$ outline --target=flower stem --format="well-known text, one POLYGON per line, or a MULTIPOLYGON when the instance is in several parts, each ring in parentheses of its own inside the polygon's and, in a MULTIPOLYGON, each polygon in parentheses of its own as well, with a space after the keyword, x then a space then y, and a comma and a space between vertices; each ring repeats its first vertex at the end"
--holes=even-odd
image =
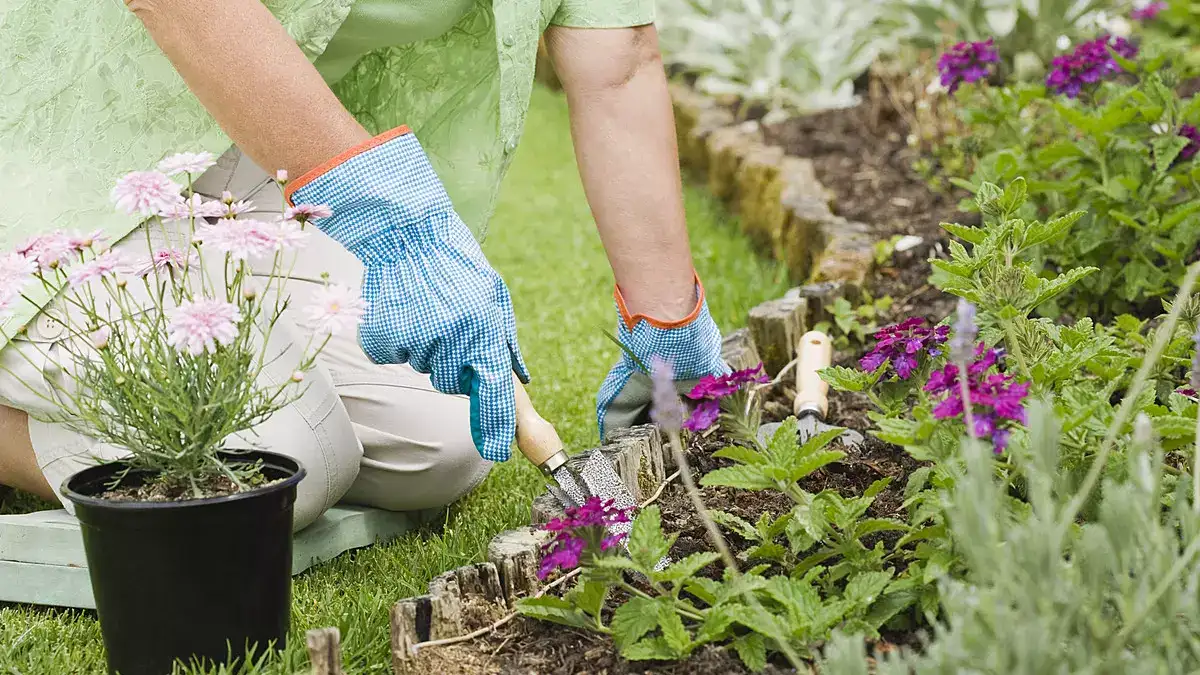
POLYGON ((1004 325, 1006 341, 1006 346, 1010 347, 1026 380, 1033 382, 1034 380, 1030 369, 1017 340, 1013 323, 1005 320, 1004 325))

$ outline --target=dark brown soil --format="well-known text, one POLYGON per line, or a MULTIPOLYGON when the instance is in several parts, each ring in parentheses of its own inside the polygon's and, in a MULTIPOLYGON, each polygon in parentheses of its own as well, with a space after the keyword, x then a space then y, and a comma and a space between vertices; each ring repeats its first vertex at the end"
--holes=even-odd
MULTIPOLYGON (((243 491, 236 483, 226 476, 216 476, 199 483, 194 488, 190 483, 175 481, 158 480, 125 482, 131 484, 123 484, 96 495, 100 498, 113 501, 162 502, 187 501, 198 499, 227 496, 243 491), (196 494, 195 489, 199 489, 200 495, 196 494)), ((269 484, 260 475, 258 480, 251 481, 255 488, 269 484)))

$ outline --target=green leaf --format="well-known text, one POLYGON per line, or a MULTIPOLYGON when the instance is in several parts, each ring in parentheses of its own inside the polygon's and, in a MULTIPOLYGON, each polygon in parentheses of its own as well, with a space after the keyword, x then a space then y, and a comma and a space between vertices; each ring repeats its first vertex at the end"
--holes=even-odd
POLYGON ((723 590, 723 585, 719 582, 715 580, 702 577, 693 577, 685 582, 685 587, 686 591, 700 600, 709 605, 713 605, 717 604, 718 594, 723 590))
POLYGON ((517 604, 517 609, 520 614, 542 620, 580 628, 590 628, 594 626, 593 620, 586 614, 562 598, 547 595, 535 598, 521 598, 517 604))
POLYGON ((615 641, 620 645, 631 645, 659 625, 659 603, 651 599, 635 596, 615 610, 611 623, 611 627, 615 641))
POLYGON ((609 590, 609 584, 600 581, 586 580, 577 585, 568 596, 568 600, 581 610, 594 617, 598 615, 609 590))
POLYGON ((1155 137, 1151 143, 1154 150, 1155 169, 1160 175, 1166 173, 1178 157, 1180 153, 1190 142, 1186 137, 1171 133, 1155 137))
POLYGON ((932 468, 928 466, 917 468, 909 477, 905 487, 903 496, 906 501, 910 499, 924 488, 928 481, 932 468))
POLYGON ((1075 211, 1043 223, 1038 223, 1028 229, 1024 238, 1023 247, 1030 248, 1041 244, 1055 241, 1065 235, 1067 231, 1085 215, 1085 211, 1075 211))
POLYGON ((634 661, 639 660, 671 660, 677 658, 674 651, 663 637, 654 637, 626 646, 622 646, 620 651, 622 656, 628 660, 634 661))
POLYGON ((889 485, 892 480, 891 476, 877 480, 871 484, 863 494, 863 497, 867 499, 873 499, 889 485))
MULTIPOLYGON (((788 475, 790 482, 796 482, 810 475, 817 470, 829 464, 839 461, 845 457, 845 453, 840 451, 831 451, 825 450, 816 452, 807 456, 802 460, 791 467, 788 475)), ((840 435, 842 430, 837 430, 835 435, 840 435)))
POLYGON ((677 658, 682 658, 690 652, 692 645, 692 640, 679 615, 671 606, 664 603, 659 605, 659 626, 667 645, 674 651, 677 658))
POLYGON ((1010 215, 1016 213, 1025 202, 1027 193, 1027 186, 1024 177, 1017 177, 1007 186, 997 203, 1004 213, 1010 215))
POLYGON ((855 538, 861 538, 869 534, 885 531, 906 531, 910 528, 904 523, 893 519, 881 518, 875 518, 861 520, 856 527, 854 534, 855 538))
POLYGON ((1043 281, 1033 301, 1029 305, 1031 309, 1036 307, 1048 301, 1064 292, 1084 278, 1099 270, 1094 267, 1086 267, 1084 268, 1073 268, 1064 274, 1060 274, 1052 280, 1043 281))
MULTIPOLYGON (((840 391, 861 392, 865 391, 871 378, 870 374, 858 369, 839 366, 833 366, 819 370, 820 378, 828 383, 834 390, 840 391)), ((881 366, 880 370, 885 369, 881 366)))
POLYGON ((733 514, 720 510, 711 510, 709 514, 715 522, 734 532, 743 538, 752 541, 758 541, 761 537, 756 527, 747 521, 733 514))
POLYGON ((769 542, 754 547, 746 551, 744 555, 747 560, 765 560, 777 562, 784 562, 787 556, 787 549, 777 543, 769 542))
POLYGON ((769 579, 763 590, 767 595, 785 609, 789 616, 792 623, 802 625, 814 614, 821 602, 820 594, 814 586, 807 580, 795 579, 780 575, 769 579))
POLYGON ((667 555, 676 536, 666 537, 661 528, 661 515, 658 505, 651 505, 639 512, 635 518, 630 534, 628 548, 632 559, 641 569, 644 573, 652 571, 662 558, 667 555))
POLYGON ((846 587, 844 595, 859 604, 869 605, 876 600, 892 580, 892 571, 873 571, 860 573, 851 578, 846 587))
POLYGON ((767 477, 759 467, 743 465, 739 465, 731 467, 724 467, 710 472, 701 478, 700 483, 704 487, 724 486, 750 490, 762 490, 776 487, 776 482, 767 477))
POLYGON ((712 607, 705 615, 705 619, 698 629, 694 642, 696 646, 723 640, 728 636, 729 629, 733 622, 733 617, 722 607, 712 607))
POLYGON ((750 448, 739 446, 727 446, 711 454, 715 457, 729 459, 740 464, 758 465, 766 462, 766 458, 759 452, 750 448))
POLYGON ((971 244, 978 244, 983 242, 987 236, 987 231, 983 229, 979 228, 944 222, 939 225, 951 234, 971 244))
POLYGON ((753 672, 759 672, 766 667, 766 646, 764 637, 757 633, 750 633, 738 637, 733 641, 732 645, 739 657, 749 670, 753 672))
POLYGON ((720 559, 720 555, 714 552, 698 552, 690 555, 669 565, 665 570, 654 572, 653 577, 655 581, 672 583, 677 585, 696 574, 699 570, 720 559))

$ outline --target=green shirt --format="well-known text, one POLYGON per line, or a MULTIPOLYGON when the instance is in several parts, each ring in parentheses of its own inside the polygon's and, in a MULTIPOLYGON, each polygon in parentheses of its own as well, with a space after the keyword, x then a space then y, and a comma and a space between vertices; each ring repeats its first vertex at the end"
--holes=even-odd
MULTIPOLYGON (((130 232, 138 223, 115 210, 107 196, 115 180, 126 171, 150 169, 160 158, 178 151, 224 151, 230 143, 128 9, 118 0, 0 0, 0 147, 0 251, 10 250, 31 235, 59 229, 102 230, 114 241, 130 232)), ((407 123, 415 131, 465 221, 482 238, 501 182, 521 134, 531 92, 538 39, 548 25, 606 28, 641 25, 653 22, 653 0, 264 0, 354 115, 374 133, 407 123), (317 58, 331 48, 328 60, 317 58)), ((33 316, 33 309, 16 313, 2 328, 7 336, 33 316)))

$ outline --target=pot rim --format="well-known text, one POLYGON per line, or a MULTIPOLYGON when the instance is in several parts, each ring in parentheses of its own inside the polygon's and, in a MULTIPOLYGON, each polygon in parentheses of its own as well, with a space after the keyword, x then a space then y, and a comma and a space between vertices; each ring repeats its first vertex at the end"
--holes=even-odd
POLYGON ((86 468, 73 474, 63 481, 59 489, 60 493, 74 504, 103 509, 137 511, 199 508, 219 504, 231 503, 261 496, 268 493, 288 489, 299 483, 306 475, 306 469, 299 460, 282 454, 260 450, 246 452, 235 452, 223 451, 219 454, 235 454, 242 457, 257 457, 268 461, 273 460, 282 465, 277 467, 283 470, 291 471, 293 465, 295 469, 292 474, 274 483, 235 494, 187 500, 155 502, 143 501, 121 501, 105 499, 77 492, 69 486, 80 477, 90 472, 98 472, 124 462, 119 460, 86 468))

